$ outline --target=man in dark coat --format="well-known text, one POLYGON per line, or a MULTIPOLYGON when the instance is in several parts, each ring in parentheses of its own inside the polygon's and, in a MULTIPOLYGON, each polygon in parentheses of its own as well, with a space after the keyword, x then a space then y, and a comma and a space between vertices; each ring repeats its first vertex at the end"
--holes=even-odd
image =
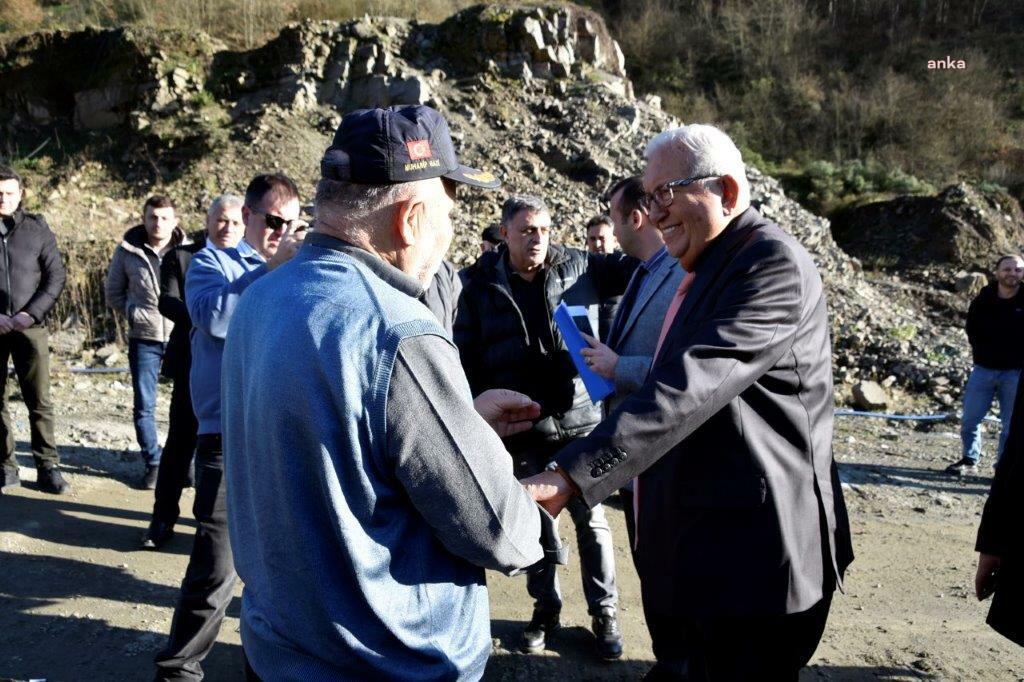
POLYGON ((998 462, 1004 447, 1018 381, 1024 362, 1024 345, 1020 342, 1024 333, 1024 287, 1020 284, 1024 273, 1024 260, 1018 255, 1004 255, 997 261, 995 273, 996 281, 985 287, 971 303, 968 311, 966 329, 972 351, 973 367, 964 391, 961 425, 962 457, 945 469, 948 474, 959 475, 975 473, 982 451, 983 420, 995 398, 999 401, 1002 426, 995 458, 998 462))
MULTIPOLYGON (((506 245, 482 255, 463 287, 454 336, 474 396, 494 387, 524 392, 542 406, 541 417, 530 431, 508 439, 506 445, 513 458, 517 478, 541 472, 559 448, 590 431, 601 419, 600 407, 591 401, 551 316, 559 302, 586 308, 591 330, 597 331, 599 302, 622 294, 639 261, 620 254, 594 254, 550 244, 551 214, 542 199, 530 196, 512 196, 502 207, 501 230, 506 245)), ((621 637, 616 619, 617 593, 611 533, 602 507, 579 504, 570 507, 579 546, 582 578, 600 657, 611 660, 621 655, 621 637)), ((547 635, 558 627, 562 602, 554 564, 527 577, 527 588, 535 603, 534 616, 523 632, 521 648, 530 653, 544 650, 547 635)))
MULTIPOLYGON (((610 254, 620 250, 620 246, 614 231, 614 224, 610 215, 600 214, 587 221, 585 233, 586 249, 589 253, 599 253, 610 254)), ((599 313, 599 320, 598 339, 603 342, 607 342, 608 334, 617 311, 622 296, 613 296, 601 302, 599 313)))
POLYGON ((64 493, 69 487, 59 470, 49 390, 49 357, 48 334, 43 322, 64 287, 66 274, 57 249, 55 237, 42 216, 25 212, 21 206, 23 193, 20 176, 9 167, 0 166, 0 269, 3 273, 0 277, 0 365, 4 372, 3 385, 0 389, 0 439, 4 447, 0 469, 0 493, 11 490, 21 485, 15 454, 15 438, 7 405, 6 370, 9 358, 13 361, 23 399, 29 412, 32 454, 38 471, 37 483, 41 490, 56 494, 64 493))
POLYGON ((163 359, 162 374, 174 382, 169 411, 169 426, 156 484, 153 514, 142 542, 145 549, 158 549, 173 536, 174 528, 180 512, 179 504, 182 488, 193 485, 194 477, 188 475, 196 445, 198 424, 191 402, 189 375, 191 366, 190 334, 192 325, 184 299, 185 276, 193 255, 208 244, 219 249, 235 247, 241 238, 244 227, 242 213, 243 197, 227 194, 218 197, 212 202, 207 214, 205 232, 192 235, 191 243, 176 247, 161 262, 159 312, 174 324, 163 359))
POLYGON ((835 589, 852 557, 848 519, 832 451, 834 409, 828 315, 822 283, 812 258, 798 242, 750 207, 750 190, 740 152, 726 134, 710 125, 688 125, 660 134, 647 147, 643 203, 664 238, 668 252, 687 272, 666 312, 648 379, 585 438, 580 438, 556 455, 557 468, 523 481, 553 514, 572 499, 595 505, 633 478, 636 507, 636 559, 646 617, 651 627, 689 650, 686 669, 654 669, 651 679, 726 680, 794 680, 818 647, 835 589))
POLYGON ((1018 384, 1014 410, 1008 428, 1009 432, 1002 458, 997 466, 989 497, 985 506, 977 537, 976 550, 980 553, 976 582, 976 592, 980 601, 994 594, 987 621, 996 631, 1018 644, 1024 647, 1024 528, 1024 418, 1024 381, 1018 384))

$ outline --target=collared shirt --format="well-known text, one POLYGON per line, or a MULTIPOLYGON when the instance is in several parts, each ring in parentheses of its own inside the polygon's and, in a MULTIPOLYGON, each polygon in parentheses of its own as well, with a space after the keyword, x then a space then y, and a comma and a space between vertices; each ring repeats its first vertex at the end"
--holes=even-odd
MULTIPOLYGON (((667 248, 663 245, 658 251, 647 260, 641 263, 640 267, 644 269, 649 276, 659 265, 663 259, 668 257, 667 248)), ((636 297, 636 299, 640 299, 651 284, 652 278, 648 277, 644 277, 636 297)))
POLYGON ((241 295, 249 285, 267 272, 266 262, 262 255, 243 239, 236 248, 220 249, 207 247, 194 254, 186 275, 185 294, 186 303, 193 325, 191 336, 192 364, 190 374, 192 403, 199 423, 198 434, 222 433, 221 416, 221 365, 224 342, 230 321, 241 295))

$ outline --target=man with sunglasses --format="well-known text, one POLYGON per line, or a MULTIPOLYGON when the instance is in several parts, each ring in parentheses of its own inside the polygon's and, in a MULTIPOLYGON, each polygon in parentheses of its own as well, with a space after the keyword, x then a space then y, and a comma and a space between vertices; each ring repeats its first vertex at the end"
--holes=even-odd
POLYGON ((198 423, 196 456, 196 490, 193 512, 198 528, 171 627, 168 645, 156 656, 157 680, 193 680, 202 678, 201 662, 213 647, 236 580, 227 526, 226 494, 223 484, 223 461, 221 413, 221 367, 225 336, 241 295, 252 283, 292 258, 303 240, 306 224, 299 219, 300 209, 297 187, 289 177, 278 173, 255 176, 246 190, 242 212, 244 236, 235 248, 206 247, 193 256, 186 275, 185 298, 193 328, 191 340, 192 364, 190 375, 192 401, 198 423))
POLYGON ((726 134, 710 125, 689 125, 660 134, 647 145, 643 204, 663 236, 668 253, 687 271, 664 317, 650 372, 643 384, 586 437, 578 439, 555 456, 558 468, 524 481, 540 502, 554 514, 577 495, 590 506, 598 503, 633 478, 636 515, 635 555, 648 627, 688 651, 688 659, 668 667, 659 659, 648 680, 724 680, 747 679, 797 680, 823 633, 834 590, 852 558, 848 519, 832 451, 833 391, 828 316, 822 283, 812 258, 798 242, 750 206, 750 190, 740 152, 726 134))

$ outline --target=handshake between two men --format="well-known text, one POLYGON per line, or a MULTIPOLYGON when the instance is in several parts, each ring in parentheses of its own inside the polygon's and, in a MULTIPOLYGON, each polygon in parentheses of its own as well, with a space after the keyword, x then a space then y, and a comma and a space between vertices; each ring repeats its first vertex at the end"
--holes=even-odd
MULTIPOLYGON (((541 406, 524 394, 506 389, 490 389, 482 393, 474 399, 474 408, 502 439, 528 430, 532 427, 532 421, 540 416, 541 406)), ((524 487, 534 500, 555 518, 563 510, 574 493, 572 481, 558 469, 545 471, 520 480, 524 487)))

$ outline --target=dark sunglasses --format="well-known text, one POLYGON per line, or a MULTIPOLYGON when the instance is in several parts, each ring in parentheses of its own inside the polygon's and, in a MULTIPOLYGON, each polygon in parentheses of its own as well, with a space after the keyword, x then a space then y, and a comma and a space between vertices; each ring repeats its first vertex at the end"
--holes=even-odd
MULTIPOLYGON (((254 212, 264 216, 267 230, 268 229, 275 232, 283 230, 286 226, 295 221, 286 220, 282 217, 275 214, 265 212, 254 209, 249 209, 254 212)), ((296 228, 295 232, 300 232, 306 230, 307 226, 303 224, 296 228)))
POLYGON ((270 213, 263 213, 267 227, 273 231, 277 231, 282 230, 291 222, 277 215, 270 213))

